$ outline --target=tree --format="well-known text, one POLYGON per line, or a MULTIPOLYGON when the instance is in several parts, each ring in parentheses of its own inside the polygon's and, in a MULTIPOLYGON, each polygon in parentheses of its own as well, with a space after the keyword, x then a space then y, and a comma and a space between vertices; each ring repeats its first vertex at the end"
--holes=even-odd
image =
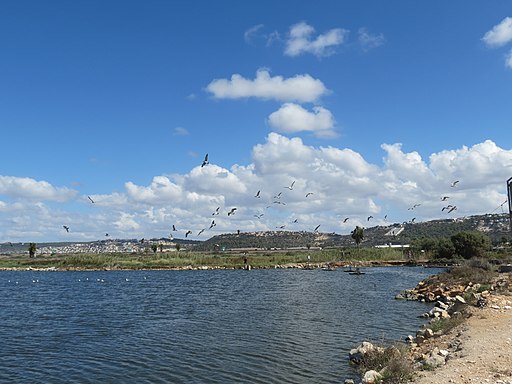
POLYGON ((177 252, 178 251, 179 252, 181 248, 181 245, 178 243, 176 243, 175 247, 177 252))
POLYGON ((161 242, 158 246, 161 253, 163 252, 163 245, 161 242))
POLYGON ((441 238, 443 239, 438 239, 436 249, 436 258, 449 259, 453 258, 453 257, 456 253, 455 248, 452 241, 451 240, 446 238, 441 238))
POLYGON ((32 243, 34 242, 30 243, 29 244, 28 250, 29 252, 29 257, 31 258, 35 257, 36 252, 37 248, 36 243, 32 243))
POLYGON ((159 247, 155 244, 153 244, 152 243, 151 248, 154 254, 155 253, 156 253, 158 248, 159 247))
POLYGON ((468 231, 464 232, 460 232, 450 237, 453 244, 455 251, 455 253, 461 256, 465 259, 469 259, 473 257, 478 257, 483 256, 485 252, 489 249, 491 242, 488 236, 480 232, 476 231, 468 231))
POLYGON ((355 241, 357 246, 358 248, 360 244, 364 237, 364 230, 362 227, 356 226, 354 230, 352 231, 351 236, 355 241))

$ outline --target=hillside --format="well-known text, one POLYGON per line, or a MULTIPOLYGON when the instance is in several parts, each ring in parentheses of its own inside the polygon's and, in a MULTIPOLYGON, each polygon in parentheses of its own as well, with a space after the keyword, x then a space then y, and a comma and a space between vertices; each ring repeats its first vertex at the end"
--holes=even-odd
MULTIPOLYGON (((425 237, 436 238, 448 237, 462 231, 476 230, 486 233, 491 239, 494 244, 500 243, 505 239, 510 239, 509 222, 508 214, 496 214, 492 215, 478 215, 456 220, 449 219, 424 222, 395 224, 387 226, 378 226, 365 229, 365 237, 361 246, 371 246, 389 244, 409 244, 412 240, 425 237), (388 234, 393 231, 400 234, 395 236, 388 234)), ((265 232, 243 232, 239 234, 222 234, 211 238, 194 246, 195 251, 212 251, 224 249, 249 248, 267 249, 278 248, 338 247, 354 245, 354 241, 349 234, 343 235, 331 233, 294 232, 288 231, 269 231, 265 232)))
MULTIPOLYGON (((199 251, 214 251, 234 249, 264 249, 317 248, 340 247, 354 245, 354 241, 349 234, 280 231, 267 231, 265 232, 242 232, 238 234, 230 233, 215 236, 205 241, 193 241, 185 239, 149 239, 142 245, 139 240, 106 240, 82 243, 37 243, 38 250, 45 249, 59 253, 79 253, 88 252, 92 253, 113 252, 143 252, 148 250, 151 244, 163 244, 165 249, 173 249, 177 243, 184 249, 199 251)), ((477 215, 455 220, 450 219, 413 223, 397 223, 386 226, 375 226, 364 230, 365 236, 361 245, 367 247, 387 244, 402 245, 409 244, 412 240, 422 238, 437 238, 448 237, 461 231, 477 230, 487 234, 495 245, 510 239, 509 218, 507 214, 488 214, 486 215, 477 215)), ((27 253, 28 243, 2 243, 0 247, 0 254, 14 254, 27 253)))

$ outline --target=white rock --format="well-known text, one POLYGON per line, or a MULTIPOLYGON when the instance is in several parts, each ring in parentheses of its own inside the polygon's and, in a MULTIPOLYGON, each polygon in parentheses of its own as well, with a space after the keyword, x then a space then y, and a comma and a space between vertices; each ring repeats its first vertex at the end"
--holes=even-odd
POLYGON ((365 373, 362 380, 362 384, 374 384, 378 383, 382 376, 379 372, 372 370, 370 370, 365 373))

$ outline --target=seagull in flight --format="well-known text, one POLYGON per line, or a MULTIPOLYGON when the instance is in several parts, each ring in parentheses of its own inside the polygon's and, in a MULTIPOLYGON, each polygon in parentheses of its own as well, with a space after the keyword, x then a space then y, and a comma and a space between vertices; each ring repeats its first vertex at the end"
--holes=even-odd
POLYGON ((220 207, 215 208, 217 209, 211 214, 214 215, 218 215, 219 213, 220 207))
POLYGON ((210 225, 209 229, 214 228, 212 227, 216 226, 215 220, 212 220, 211 224, 210 225))
POLYGON ((205 165, 209 164, 208 158, 208 154, 207 152, 202 163, 201 167, 204 167, 205 165))
POLYGON ((188 237, 189 234, 192 234, 192 231, 190 230, 188 230, 185 235, 185 237, 188 237))
POLYGON ((91 202, 92 203, 94 204, 96 202, 89 196, 87 196, 88 198, 91 202))
POLYGON ((174 224, 172 226, 172 231, 177 231, 177 230, 174 224))
POLYGON ((272 198, 276 199, 280 199, 282 194, 282 192, 280 192, 272 198))
POLYGON ((456 180, 451 183, 451 187, 455 187, 457 184, 458 182, 459 184, 459 180, 456 180))
POLYGON ((449 209, 448 213, 452 213, 451 212, 458 209, 457 208, 456 206, 453 206, 449 209))
POLYGON ((347 218, 344 218, 343 223, 346 223, 349 219, 349 217, 345 217, 347 218))
POLYGON ((308 192, 305 196, 306 198, 309 197, 309 196, 315 194, 312 192, 308 192))
POLYGON ((373 216, 372 217, 371 215, 367 217, 367 221, 370 221, 371 218, 372 220, 373 216))
POLYGON ((256 198, 260 198, 260 192, 262 191, 258 190, 255 196, 256 198))
POLYGON ((261 217, 265 214, 262 213, 260 214, 256 214, 253 216, 259 219, 261 219, 261 217))
POLYGON ((441 199, 441 201, 445 201, 449 199, 449 196, 443 196, 441 199))
POLYGON ((229 216, 235 214, 235 212, 237 209, 238 208, 233 208, 226 214, 229 216))
POLYGON ((453 209, 453 205, 448 205, 442 208, 442 211, 451 209, 452 207, 453 209))
POLYGON ((321 225, 317 225, 314 230, 314 232, 317 232, 320 226, 321 225))
POLYGON ((280 226, 275 228, 283 229, 287 226, 284 225, 282 225, 280 226))
POLYGON ((200 236, 205 230, 205 228, 204 228, 202 229, 201 229, 197 235, 198 236, 200 236))
POLYGON ((65 232, 69 232, 69 227, 65 225, 63 225, 63 228, 67 231, 65 232))
POLYGON ((288 189, 290 190, 294 190, 293 189, 295 182, 296 181, 293 181, 290 186, 283 187, 288 189))

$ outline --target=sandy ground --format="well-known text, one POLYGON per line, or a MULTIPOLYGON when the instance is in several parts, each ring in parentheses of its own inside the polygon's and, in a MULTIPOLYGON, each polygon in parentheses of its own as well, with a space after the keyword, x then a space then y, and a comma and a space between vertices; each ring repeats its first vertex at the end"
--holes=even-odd
POLYGON ((472 308, 472 316, 449 334, 436 342, 441 347, 451 351, 446 364, 432 371, 423 371, 418 374, 415 384, 477 383, 512 384, 512 307, 512 296, 494 296, 488 306, 482 309, 472 308))

